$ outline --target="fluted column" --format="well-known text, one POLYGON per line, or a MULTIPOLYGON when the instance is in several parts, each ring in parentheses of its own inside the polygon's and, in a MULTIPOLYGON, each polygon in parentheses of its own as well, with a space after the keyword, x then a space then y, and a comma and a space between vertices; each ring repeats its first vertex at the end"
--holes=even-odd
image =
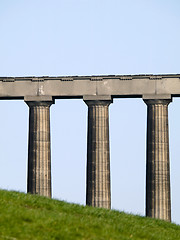
POLYGON ((87 172, 86 195, 86 204, 94 207, 111 208, 111 202, 110 179, 110 163, 109 140, 109 117, 108 108, 111 102, 107 100, 94 100, 90 101, 85 101, 88 106, 88 132, 87 155, 87 172))
POLYGON ((29 107, 29 135, 28 158, 28 175, 27 192, 34 194, 38 194, 44 196, 51 197, 51 163, 50 140, 50 107, 53 101, 26 101, 29 107))
POLYGON ((154 218, 163 219, 161 220, 171 221, 171 209, 170 186, 170 181, 169 146, 168 123, 168 105, 172 100, 144 100, 147 105, 147 151, 146 174, 146 216, 154 218))

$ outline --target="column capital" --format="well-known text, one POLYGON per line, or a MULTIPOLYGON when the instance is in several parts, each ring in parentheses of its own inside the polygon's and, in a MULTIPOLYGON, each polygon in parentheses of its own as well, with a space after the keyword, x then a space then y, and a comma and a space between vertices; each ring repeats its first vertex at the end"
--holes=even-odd
POLYGON ((96 105, 105 106, 109 106, 113 101, 111 96, 109 95, 105 96, 99 95, 89 96, 91 95, 85 95, 87 96, 83 96, 83 99, 86 104, 90 107, 91 106, 98 106, 96 105))
POLYGON ((157 104, 166 105, 170 105, 168 104, 172 102, 172 99, 143 99, 144 102, 148 105, 159 105, 157 104))
POLYGON ((112 100, 88 100, 84 102, 89 106, 87 107, 98 106, 109 106, 112 102, 112 100))
POLYGON ((158 104, 167 105, 171 102, 172 102, 172 96, 169 94, 146 94, 142 96, 144 102, 148 105, 154 105, 158 104))
POLYGON ((53 103, 54 105, 54 101, 52 97, 52 96, 26 96, 25 95, 24 100, 29 107, 43 106, 47 107, 45 106, 50 107, 53 103))

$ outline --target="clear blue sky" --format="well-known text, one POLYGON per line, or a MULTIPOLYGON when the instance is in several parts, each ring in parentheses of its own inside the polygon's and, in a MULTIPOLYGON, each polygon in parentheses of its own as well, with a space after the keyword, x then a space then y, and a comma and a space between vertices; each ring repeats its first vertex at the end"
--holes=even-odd
MULTIPOLYGON (((0 0, 0 76, 30 76, 87 75, 110 74, 137 74, 180 73, 179 57, 180 53, 180 0, 174 0, 37 0, 0 0)), ((111 174, 112 208, 145 215, 145 173, 146 129, 146 106, 141 99, 117 99, 110 107, 111 174)), ((52 171, 53 197, 85 205, 86 144, 87 132, 87 107, 82 100, 58 100, 51 108, 52 171)), ((0 188, 18 190, 26 192, 28 131, 28 106, 22 101, 0 101, 1 116, 0 121, 0 188)), ((171 166, 172 220, 180 225, 180 139, 180 99, 175 98, 169 107, 170 150, 171 166)))

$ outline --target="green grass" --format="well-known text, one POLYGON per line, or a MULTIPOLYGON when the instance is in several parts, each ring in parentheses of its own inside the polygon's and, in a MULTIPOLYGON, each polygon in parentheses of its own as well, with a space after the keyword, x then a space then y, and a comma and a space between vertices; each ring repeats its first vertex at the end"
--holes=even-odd
POLYGON ((0 192, 0 239, 10 240, 21 239, 26 240, 47 239, 66 240, 70 239, 107 240, 115 239, 122 240, 132 239, 137 240, 141 239, 156 240, 180 239, 180 226, 163 221, 137 216, 131 215, 116 211, 81 206, 60 201, 32 195, 15 192, 10 192, 2 190, 0 192))

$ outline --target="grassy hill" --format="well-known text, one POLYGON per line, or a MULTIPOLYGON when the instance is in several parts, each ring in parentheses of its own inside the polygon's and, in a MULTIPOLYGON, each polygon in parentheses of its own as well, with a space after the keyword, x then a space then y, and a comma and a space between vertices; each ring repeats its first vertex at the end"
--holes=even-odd
POLYGON ((32 195, 15 192, 10 192, 2 190, 0 192, 0 239, 10 240, 21 239, 25 240, 32 239, 30 240, 42 239, 67 240, 72 239, 105 240, 105 239, 109 240, 113 239, 124 240, 130 239, 134 240, 145 239, 156 240, 180 239, 180 226, 157 220, 143 217, 130 215, 116 211, 112 211, 103 209, 98 209, 90 207, 85 207, 60 201, 32 195))

